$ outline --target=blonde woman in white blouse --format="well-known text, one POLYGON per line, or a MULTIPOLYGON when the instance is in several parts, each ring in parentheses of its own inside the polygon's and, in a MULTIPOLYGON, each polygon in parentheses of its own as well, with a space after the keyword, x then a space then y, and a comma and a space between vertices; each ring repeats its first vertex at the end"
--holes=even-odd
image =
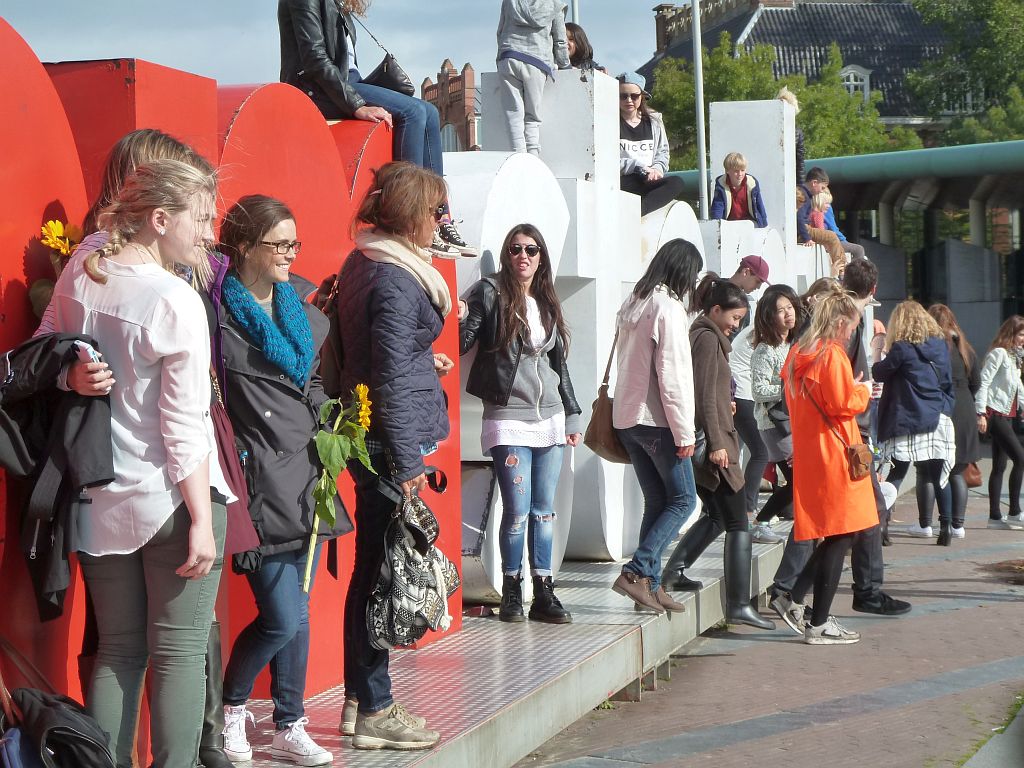
POLYGON ((153 759, 156 768, 193 768, 197 761, 204 702, 205 651, 221 572, 226 502, 234 500, 219 467, 210 415, 210 343, 206 312, 198 293, 168 270, 175 263, 197 267, 213 237, 215 177, 177 160, 159 160, 139 167, 99 218, 100 227, 111 234, 107 244, 72 265, 71 279, 59 282, 53 298, 56 330, 93 336, 116 379, 110 394, 114 482, 90 490, 78 523, 78 553, 97 615, 100 639, 87 706, 109 737, 118 767, 131 765, 138 705, 148 665, 152 683, 150 702, 153 759))

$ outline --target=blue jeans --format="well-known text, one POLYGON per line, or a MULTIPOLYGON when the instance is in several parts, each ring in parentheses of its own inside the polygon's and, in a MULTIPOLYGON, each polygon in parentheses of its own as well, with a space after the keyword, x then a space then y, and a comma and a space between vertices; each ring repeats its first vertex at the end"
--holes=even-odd
MULTIPOLYGON (((225 704, 235 706, 243 705, 251 695, 256 677, 269 663, 271 678, 271 694, 275 707, 273 718, 278 730, 282 730, 304 716, 304 696, 309 650, 309 594, 302 591, 308 549, 305 543, 298 549, 265 556, 259 570, 247 576, 258 610, 258 616, 238 635, 225 671, 223 698, 225 704)), ((314 552, 313 574, 315 572, 320 550, 319 544, 314 552)))
POLYGON ((495 473, 501 494, 503 507, 499 541, 503 575, 516 575, 521 571, 527 524, 529 532, 529 559, 532 576, 552 576, 551 562, 554 510, 554 498, 561 470, 564 445, 537 448, 501 445, 491 449, 495 473))
POLYGON ((349 73, 349 81, 358 94, 370 105, 381 107, 391 113, 394 127, 393 150, 394 159, 409 161, 443 176, 442 154, 440 132, 440 120, 437 108, 428 102, 384 88, 359 82, 362 76, 353 68, 349 73))
POLYGON ((660 586, 661 563, 664 550, 696 507, 696 490, 691 459, 677 457, 675 444, 670 428, 638 425, 617 432, 632 461, 644 498, 644 511, 640 529, 639 544, 632 557, 623 569, 651 579, 652 592, 660 586))
MULTIPOLYGON (((356 532, 353 571, 344 607, 344 684, 346 697, 358 699, 360 713, 371 714, 384 710, 393 703, 391 679, 389 673, 389 651, 377 649, 370 644, 366 620, 366 609, 369 596, 376 585, 380 571, 385 532, 395 509, 395 503, 377 491, 379 476, 369 471, 358 462, 351 462, 348 467, 355 484, 356 506, 355 510, 356 532)), ((371 455, 371 464, 381 477, 391 473, 384 454, 371 455)))

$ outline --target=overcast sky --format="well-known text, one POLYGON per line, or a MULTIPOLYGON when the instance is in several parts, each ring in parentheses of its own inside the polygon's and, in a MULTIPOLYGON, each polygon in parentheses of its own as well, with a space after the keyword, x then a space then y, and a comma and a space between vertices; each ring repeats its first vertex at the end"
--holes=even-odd
MULTIPOLYGON (((139 58, 214 78, 223 83, 252 83, 277 81, 280 63, 275 0, 0 0, 0 14, 23 36, 43 62, 111 58, 139 58)), ((468 62, 479 72, 494 70, 495 36, 500 0, 375 0, 366 19, 367 26, 392 51, 418 87, 425 76, 434 79, 442 61, 449 57, 458 69, 468 62)), ((595 58, 613 74, 639 67, 654 54, 654 0, 579 0, 581 21, 595 49, 595 58)), ((366 34, 360 34, 357 47, 362 72, 369 73, 383 56, 366 34)))

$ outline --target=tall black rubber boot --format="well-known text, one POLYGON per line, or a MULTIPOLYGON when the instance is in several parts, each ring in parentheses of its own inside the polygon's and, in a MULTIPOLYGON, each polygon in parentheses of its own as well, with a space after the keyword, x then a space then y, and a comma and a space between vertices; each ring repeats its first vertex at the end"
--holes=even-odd
POLYGON ((223 670, 221 654, 221 635, 219 622, 214 620, 211 627, 206 658, 206 699, 199 754, 199 760, 202 768, 233 768, 233 764, 228 759, 223 750, 224 717, 223 712, 223 670))
POLYGON ((688 578, 684 573, 684 569, 692 566, 700 556, 717 537, 721 533, 721 529, 716 521, 704 513, 683 536, 677 544, 662 574, 662 585, 666 591, 699 591, 703 586, 702 582, 688 578))
POLYGON ((774 621, 763 618, 750 605, 750 584, 752 548, 752 539, 749 531, 726 531, 724 561, 726 601, 725 619, 729 623, 741 623, 763 629, 775 629, 774 621))

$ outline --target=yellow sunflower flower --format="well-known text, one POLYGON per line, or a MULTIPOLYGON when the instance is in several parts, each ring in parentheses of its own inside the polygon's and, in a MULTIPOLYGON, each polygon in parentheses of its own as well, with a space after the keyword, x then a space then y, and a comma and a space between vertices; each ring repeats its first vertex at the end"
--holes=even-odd
POLYGON ((358 422, 361 428, 368 430, 370 425, 371 406, 372 404, 368 397, 368 387, 364 384, 358 384, 355 389, 355 392, 359 408, 358 417, 358 422))
POLYGON ((62 256, 70 256, 75 246, 81 240, 82 234, 81 229, 73 225, 66 225, 59 220, 49 220, 41 228, 41 241, 44 245, 62 256))

